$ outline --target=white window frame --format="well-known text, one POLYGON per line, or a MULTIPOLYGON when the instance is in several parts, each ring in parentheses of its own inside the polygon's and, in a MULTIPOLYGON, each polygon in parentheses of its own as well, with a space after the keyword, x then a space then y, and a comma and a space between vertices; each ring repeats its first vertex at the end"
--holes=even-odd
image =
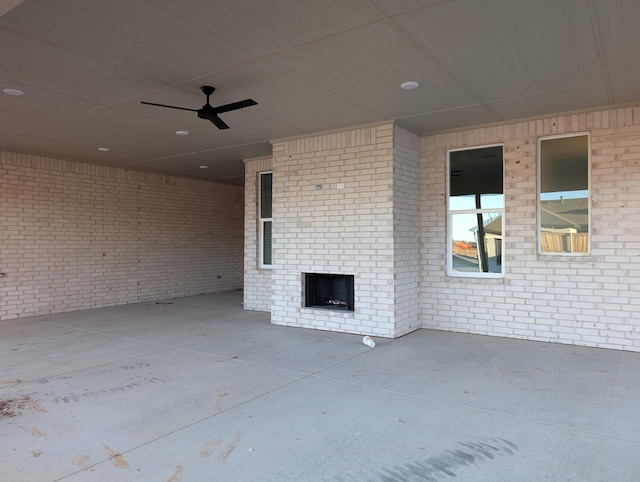
POLYGON ((446 241, 446 267, 447 275, 453 277, 482 279, 493 278, 504 278, 506 265, 504 253, 505 239, 505 207, 506 197, 504 193, 505 179, 505 170, 504 147, 504 143, 491 144, 452 149, 447 150, 446 163, 446 193, 445 197, 446 209, 446 224, 447 228, 446 241), (450 210, 450 196, 451 188, 450 184, 451 178, 451 154, 455 152, 488 148, 493 147, 502 147, 502 165, 503 204, 502 208, 497 208, 454 210, 450 210), (494 213, 500 212, 502 224, 501 229, 502 234, 501 251, 501 273, 485 272, 468 272, 454 271, 452 264, 453 252, 452 248, 453 240, 453 226, 452 219, 454 214, 464 214, 494 213))
POLYGON ((566 256, 579 258, 591 256, 591 234, 592 230, 591 211, 591 136, 588 131, 540 137, 537 143, 537 185, 536 189, 537 201, 537 253, 542 256, 558 257, 566 256), (546 140, 575 137, 581 136, 587 136, 587 178, 588 176, 587 187, 588 191, 587 198, 588 215, 587 218, 588 225, 587 240, 587 252, 554 252, 542 251, 541 234, 541 223, 542 219, 541 206, 541 195, 542 183, 541 179, 542 173, 542 161, 541 157, 542 151, 542 142, 546 140))
MULTIPOLYGON (((272 171, 258 172, 258 187, 257 191, 258 195, 258 207, 257 205, 259 225, 258 234, 258 263, 260 268, 271 269, 273 264, 273 256, 271 260, 271 264, 265 264, 264 259, 264 245, 265 223, 271 223, 271 234, 273 238, 273 217, 265 218, 262 217, 262 176, 269 174, 271 175, 272 185, 272 204, 271 208, 273 215, 273 175, 272 171)), ((272 251, 272 257, 273 255, 273 249, 272 251)))

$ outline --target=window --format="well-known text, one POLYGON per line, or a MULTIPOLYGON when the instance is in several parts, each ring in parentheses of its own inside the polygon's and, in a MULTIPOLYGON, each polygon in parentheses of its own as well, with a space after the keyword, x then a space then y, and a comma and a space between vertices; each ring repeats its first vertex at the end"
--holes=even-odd
POLYGON ((587 134, 547 138, 539 140, 539 182, 538 229, 539 252, 543 254, 559 254, 584 255, 589 253, 589 139, 587 134))
POLYGON ((259 174, 259 257, 259 263, 260 267, 270 267, 272 264, 272 173, 268 172, 259 174))
POLYGON ((503 160, 503 146, 489 146, 471 149, 450 151, 448 158, 448 238, 447 268, 448 274, 458 276, 473 276, 500 277, 503 273, 503 261, 502 240, 504 229, 503 160))

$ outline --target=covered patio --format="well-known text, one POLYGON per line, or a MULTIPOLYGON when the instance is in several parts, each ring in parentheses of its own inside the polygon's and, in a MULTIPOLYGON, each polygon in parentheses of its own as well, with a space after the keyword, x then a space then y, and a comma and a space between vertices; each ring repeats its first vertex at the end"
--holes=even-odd
POLYGON ((365 481, 544 481, 638 481, 637 455, 640 451, 640 353, 536 342, 421 329, 398 339, 377 339, 374 349, 362 344, 362 336, 270 325, 269 313, 242 310, 242 291, 221 293, 6 321, 1 325, 0 418, 1 481, 365 481))

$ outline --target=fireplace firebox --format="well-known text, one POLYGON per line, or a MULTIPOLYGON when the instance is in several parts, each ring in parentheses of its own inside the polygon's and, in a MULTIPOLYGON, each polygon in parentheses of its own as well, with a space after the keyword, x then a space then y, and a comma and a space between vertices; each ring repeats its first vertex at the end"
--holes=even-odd
POLYGON ((352 311, 354 311, 354 275, 336 274, 304 273, 304 295, 305 307, 352 311))

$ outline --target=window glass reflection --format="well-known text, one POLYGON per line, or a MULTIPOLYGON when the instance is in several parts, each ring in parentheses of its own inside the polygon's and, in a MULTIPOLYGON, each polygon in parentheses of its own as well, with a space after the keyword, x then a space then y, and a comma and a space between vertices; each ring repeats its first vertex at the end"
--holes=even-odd
POLYGON ((589 193, 588 182, 589 176, 588 135, 575 136, 540 140, 540 149, 539 240, 541 253, 589 253, 589 193))
POLYGON ((477 273, 487 272, 502 273, 502 241, 503 221, 502 212, 487 212, 475 214, 452 214, 451 219, 453 236, 451 249, 452 271, 456 272, 477 273))
POLYGON ((450 244, 449 249, 449 274, 473 274, 502 274, 502 247, 504 203, 503 184, 503 146, 492 146, 488 147, 449 152, 449 173, 448 224, 450 244))

